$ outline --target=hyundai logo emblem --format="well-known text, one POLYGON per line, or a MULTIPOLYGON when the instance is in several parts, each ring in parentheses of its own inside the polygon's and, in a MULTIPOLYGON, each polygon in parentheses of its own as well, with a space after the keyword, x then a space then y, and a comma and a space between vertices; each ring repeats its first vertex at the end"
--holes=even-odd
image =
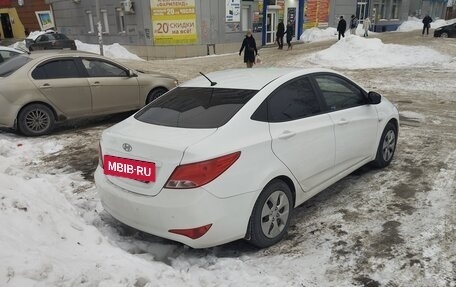
POLYGON ((122 146, 123 149, 127 152, 131 152, 132 150, 132 146, 130 144, 126 143, 125 142, 122 146))

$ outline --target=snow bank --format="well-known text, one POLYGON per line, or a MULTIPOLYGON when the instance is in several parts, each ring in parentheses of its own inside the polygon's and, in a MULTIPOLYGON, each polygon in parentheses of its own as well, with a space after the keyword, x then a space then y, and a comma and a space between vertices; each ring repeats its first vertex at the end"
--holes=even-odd
MULTIPOLYGON (((300 41, 307 42, 315 42, 329 40, 334 39, 334 40, 338 39, 338 33, 336 28, 332 27, 330 27, 323 29, 318 28, 314 27, 315 28, 306 29, 303 33, 300 38, 300 41)), ((360 36, 364 35, 364 31, 363 26, 362 24, 358 24, 358 26, 356 30, 356 35, 360 36)), ((345 36, 350 35, 350 30, 346 30, 345 36)), ((369 31, 369 35, 372 35, 377 34, 376 32, 369 31)))
POLYGON ((301 41, 306 42, 314 42, 323 41, 331 39, 337 39, 337 32, 336 28, 330 27, 329 27, 325 29, 321 29, 314 27, 315 28, 306 29, 303 33, 300 38, 301 41))
POLYGON ((440 63, 447 62, 452 58, 430 48, 419 46, 409 46, 393 44, 384 44, 380 39, 374 38, 365 38, 357 36, 349 36, 342 39, 327 49, 315 53, 302 59, 303 60, 309 60, 314 63, 322 66, 346 69, 364 69, 373 68, 400 67, 426 65, 433 63, 440 63))
MULTIPOLYGON (((407 21, 403 22, 397 29, 396 31, 399 32, 407 32, 417 30, 421 30, 423 27, 422 19, 421 19, 414 17, 409 17, 407 21)), ((436 28, 454 23, 456 22, 456 19, 446 20, 438 19, 431 23, 431 28, 435 29, 436 28)))
MULTIPOLYGON (((128 50, 119 44, 115 43, 111 45, 103 45, 104 55, 105 56, 111 58, 117 59, 136 60, 142 60, 141 58, 134 54, 129 52, 128 50)), ((78 40, 75 40, 76 46, 77 46, 77 50, 89 52, 99 54, 99 45, 95 44, 87 44, 82 42, 78 40)))

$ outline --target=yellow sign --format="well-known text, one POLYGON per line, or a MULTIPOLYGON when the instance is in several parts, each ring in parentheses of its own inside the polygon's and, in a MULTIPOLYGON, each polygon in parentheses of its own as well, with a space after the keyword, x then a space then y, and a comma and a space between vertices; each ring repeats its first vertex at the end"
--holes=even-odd
POLYGON ((168 45, 191 44, 197 43, 196 17, 195 6, 195 0, 151 0, 151 11, 154 45, 168 45))

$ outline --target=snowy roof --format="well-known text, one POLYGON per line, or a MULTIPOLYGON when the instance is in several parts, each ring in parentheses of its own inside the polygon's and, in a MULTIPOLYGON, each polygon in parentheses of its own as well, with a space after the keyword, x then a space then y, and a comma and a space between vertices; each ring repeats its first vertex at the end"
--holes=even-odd
MULTIPOLYGON (((326 69, 313 69, 291 68, 257 68, 249 69, 243 68, 245 69, 232 69, 212 72, 205 75, 212 81, 218 83, 213 87, 218 88, 229 88, 246 89, 259 90, 272 81, 280 77, 294 73, 302 75, 316 72, 331 71, 326 69)), ((199 76, 180 85, 182 87, 210 87, 210 82, 202 76, 199 76)))

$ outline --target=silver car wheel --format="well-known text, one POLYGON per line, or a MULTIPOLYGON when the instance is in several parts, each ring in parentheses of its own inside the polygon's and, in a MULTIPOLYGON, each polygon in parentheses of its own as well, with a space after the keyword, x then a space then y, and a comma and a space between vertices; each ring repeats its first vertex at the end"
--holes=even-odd
POLYGON ((45 130, 49 127, 50 123, 50 119, 48 114, 42 110, 38 109, 35 109, 31 111, 25 116, 25 121, 26 127, 30 130, 34 132, 39 132, 45 130))
POLYGON ((449 35, 447 34, 449 33, 443 32, 440 37, 443 38, 448 38, 449 35))
POLYGON ((388 162, 392 157, 394 153, 395 147, 395 140, 396 138, 395 133, 393 130, 389 130, 386 135, 383 142, 382 147, 382 152, 383 160, 386 162, 388 162))
POLYGON ((288 216, 290 209, 288 198, 284 192, 279 189, 271 194, 265 202, 262 209, 261 218, 261 227, 263 232, 266 237, 271 238, 275 238, 282 232, 286 225, 289 217, 288 216))

